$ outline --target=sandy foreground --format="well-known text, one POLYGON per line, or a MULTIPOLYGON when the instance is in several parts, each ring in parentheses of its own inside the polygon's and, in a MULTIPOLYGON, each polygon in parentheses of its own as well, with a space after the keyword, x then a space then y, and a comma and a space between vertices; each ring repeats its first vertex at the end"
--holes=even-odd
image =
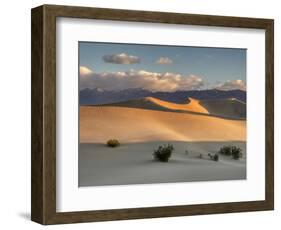
MULTIPOLYGON (((155 161, 152 154, 154 149, 167 142, 148 142, 144 143, 134 143, 124 144, 117 148, 110 148, 102 144, 80 144, 79 165, 79 186, 121 185, 132 184, 166 183, 179 182, 209 181, 222 180, 233 180, 246 179, 246 162, 245 157, 240 160, 234 160, 229 157, 220 156, 219 162, 211 161, 207 155, 209 153, 214 153, 226 142, 168 142, 174 145, 175 149, 170 160, 166 163, 155 161), (203 154, 203 159, 199 158, 200 153, 203 154), (184 151, 188 149, 188 154, 184 151)), ((231 142, 234 144, 241 147, 245 154, 246 142, 231 142)))
POLYGON ((113 106, 80 106, 80 134, 79 157, 79 186, 122 185, 131 184, 161 183, 224 180, 237 180, 246 178, 246 121, 226 119, 205 114, 183 113, 142 109, 113 106), (212 161, 208 158, 208 153, 216 154, 222 145, 233 144, 243 149, 243 159, 234 160, 229 157, 220 156, 219 162, 212 161), (159 145, 173 143, 175 150, 168 163, 158 162, 153 159, 153 152, 159 145), (106 141, 113 138, 119 140, 121 144, 118 148, 110 148, 105 145, 106 141), (200 153, 203 157, 199 158, 200 153))

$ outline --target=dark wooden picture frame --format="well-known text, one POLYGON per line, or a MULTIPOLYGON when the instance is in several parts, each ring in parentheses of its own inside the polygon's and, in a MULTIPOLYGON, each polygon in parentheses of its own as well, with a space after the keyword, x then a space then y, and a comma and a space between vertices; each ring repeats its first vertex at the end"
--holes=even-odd
POLYGON ((274 21, 270 19, 263 19, 216 16, 171 13, 136 11, 109 9, 81 7, 48 5, 45 5, 32 9, 32 130, 32 156, 31 160, 32 166, 31 171, 32 175, 31 200, 31 220, 43 224, 54 224, 131 219, 164 217, 207 214, 268 210, 274 210, 274 86, 274 21), (178 24, 212 26, 265 29, 266 40, 265 62, 266 70, 266 123, 265 180, 265 200, 257 201, 188 205, 156 207, 121 209, 93 211, 61 212, 56 212, 56 21, 56 17, 63 17, 141 22, 178 24))

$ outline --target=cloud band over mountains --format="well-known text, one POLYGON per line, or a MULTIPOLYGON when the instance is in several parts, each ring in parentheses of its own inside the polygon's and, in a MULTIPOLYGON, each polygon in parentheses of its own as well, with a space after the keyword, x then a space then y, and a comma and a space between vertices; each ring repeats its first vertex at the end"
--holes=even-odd
MULTIPOLYGON (((165 72, 166 73, 151 72, 143 70, 136 70, 132 69, 127 71, 111 72, 103 72, 97 73, 84 66, 80 66, 80 89, 89 88, 99 88, 105 90, 121 90, 131 88, 142 88, 153 92, 157 91, 162 92, 172 92, 180 90, 198 90, 206 88, 206 84, 200 76, 192 75, 185 76, 180 74, 165 72)), ((245 82, 240 80, 236 80, 232 81, 228 81, 219 85, 215 88, 223 90, 240 89, 245 90, 246 88, 245 82)))

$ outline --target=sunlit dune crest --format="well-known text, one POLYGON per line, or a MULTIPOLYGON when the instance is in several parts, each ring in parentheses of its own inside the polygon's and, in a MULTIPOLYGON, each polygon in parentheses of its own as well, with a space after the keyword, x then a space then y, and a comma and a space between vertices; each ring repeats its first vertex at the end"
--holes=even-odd
POLYGON ((132 108, 138 108, 150 110, 168 111, 183 112, 193 112, 198 113, 209 114, 208 110, 201 105, 200 106, 200 101, 192 98, 188 98, 187 102, 182 104, 175 103, 166 101, 153 97, 143 97, 145 98, 140 98, 138 99, 121 102, 114 103, 110 104, 106 104, 106 106, 110 105, 111 106, 116 106, 132 108))
POLYGON ((246 103, 235 98, 220 99, 204 100, 199 100, 189 97, 186 101, 186 103, 182 103, 180 104, 166 101, 153 97, 146 97, 142 98, 126 101, 109 104, 105 104, 105 106, 114 106, 132 108, 137 108, 149 110, 154 110, 172 112, 189 112, 208 115, 216 116, 235 119, 246 119, 246 103))
POLYGON ((185 104, 178 104, 161 100, 153 97, 146 97, 145 99, 163 107, 172 110, 180 110, 194 112, 200 113, 209 114, 208 110, 206 110, 203 106, 199 104, 199 100, 194 99, 189 97, 188 100, 190 101, 185 104))

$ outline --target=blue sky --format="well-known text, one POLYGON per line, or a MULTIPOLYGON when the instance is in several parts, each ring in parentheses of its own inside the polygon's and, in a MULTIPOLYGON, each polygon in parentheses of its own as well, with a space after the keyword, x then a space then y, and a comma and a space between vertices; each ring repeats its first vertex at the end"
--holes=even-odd
POLYGON ((149 45, 128 44, 106 43, 83 42, 79 42, 79 65, 87 70, 88 78, 84 73, 80 71, 80 82, 83 81, 82 88, 89 86, 89 88, 98 87, 106 89, 114 89, 114 86, 109 86, 110 81, 115 84, 118 89, 133 87, 132 81, 136 82, 136 87, 148 88, 151 83, 156 85, 151 90, 156 91, 157 83, 148 78, 148 73, 150 73, 151 78, 155 78, 161 81, 162 91, 172 91, 186 89, 193 89, 220 88, 225 90, 238 88, 242 89, 246 87, 246 49, 240 49, 218 48, 198 47, 149 45), (119 78, 117 73, 127 73, 126 80, 118 81, 115 79, 119 78), (173 89, 164 86, 164 80, 169 84, 176 84, 173 89), (145 79, 147 83, 141 83, 141 78, 145 79), (197 84, 200 78, 202 83, 197 84), (195 78, 197 83, 193 85, 195 78), (227 87, 223 88, 226 83, 227 87), (170 73, 169 77, 166 73, 170 73), (105 76, 102 79, 101 75, 105 76), (145 77, 143 73, 146 73, 145 77))

